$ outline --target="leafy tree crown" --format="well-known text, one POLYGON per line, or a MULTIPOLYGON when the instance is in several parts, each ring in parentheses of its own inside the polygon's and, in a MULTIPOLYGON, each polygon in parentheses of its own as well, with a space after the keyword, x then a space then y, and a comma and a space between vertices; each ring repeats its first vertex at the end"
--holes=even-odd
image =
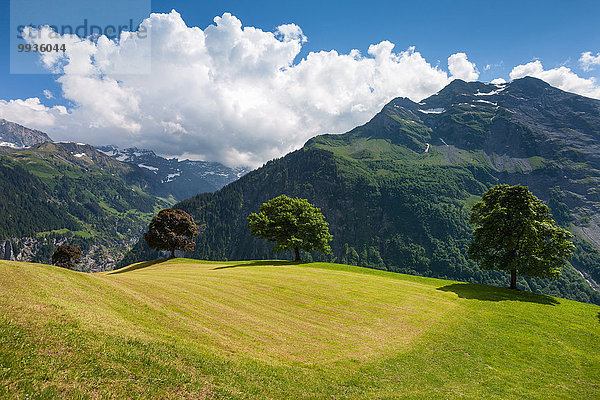
POLYGON ((190 251, 194 249, 195 243, 192 239, 198 235, 198 227, 191 216, 183 210, 175 209, 162 209, 152 220, 149 225, 148 232, 143 235, 149 247, 159 250, 166 250, 171 251, 173 257, 175 250, 190 251))
POLYGON ((285 195, 281 195, 261 205, 258 213, 253 213, 248 216, 248 225, 253 236, 263 238, 271 242, 276 242, 273 251, 293 249, 301 249, 307 251, 315 250, 325 253, 329 253, 331 249, 328 243, 332 240, 332 236, 329 232, 328 225, 320 209, 311 204, 305 199, 288 197, 285 195))
POLYGON ((474 239, 468 250, 469 256, 480 263, 482 269, 515 270, 524 275, 542 277, 558 277, 562 267, 572 255, 571 233, 557 226, 552 218, 549 208, 526 187, 519 185, 511 186, 504 184, 493 187, 484 194, 481 201, 473 205, 470 223, 475 226, 474 239))

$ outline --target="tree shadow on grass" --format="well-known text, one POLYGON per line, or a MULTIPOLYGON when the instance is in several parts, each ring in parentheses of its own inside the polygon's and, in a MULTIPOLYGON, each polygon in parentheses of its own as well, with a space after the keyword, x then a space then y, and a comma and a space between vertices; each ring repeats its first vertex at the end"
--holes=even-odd
POLYGON ((212 270, 217 270, 233 268, 239 267, 262 266, 276 266, 297 265, 305 262, 284 261, 278 260, 268 261, 270 260, 257 260, 255 261, 247 262, 239 264, 226 265, 212 268, 212 270))
POLYGON ((113 271, 109 273, 110 275, 114 274, 118 274, 132 271, 148 267, 157 264, 162 263, 169 260, 168 258, 163 258, 161 259, 160 259, 133 264, 129 266, 113 271))
POLYGON ((467 283, 456 283, 437 288, 437 290, 456 293, 461 298, 474 299, 488 301, 516 301, 537 303, 539 304, 554 305, 561 304, 558 300, 550 296, 528 292, 517 291, 506 288, 501 288, 477 284, 467 283))

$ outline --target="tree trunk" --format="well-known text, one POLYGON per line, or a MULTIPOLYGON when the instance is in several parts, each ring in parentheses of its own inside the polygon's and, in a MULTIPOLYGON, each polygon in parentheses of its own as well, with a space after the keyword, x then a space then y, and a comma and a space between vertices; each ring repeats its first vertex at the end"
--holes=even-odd
POLYGON ((171 250, 171 257, 169 258, 175 258, 175 250, 173 247, 171 250))
POLYGON ((299 248, 297 247, 294 248, 295 252, 295 260, 296 262, 300 262, 302 261, 300 255, 299 248))
POLYGON ((510 270, 511 276, 510 289, 517 289, 516 281, 517 277, 517 273, 516 268, 514 268, 510 270))

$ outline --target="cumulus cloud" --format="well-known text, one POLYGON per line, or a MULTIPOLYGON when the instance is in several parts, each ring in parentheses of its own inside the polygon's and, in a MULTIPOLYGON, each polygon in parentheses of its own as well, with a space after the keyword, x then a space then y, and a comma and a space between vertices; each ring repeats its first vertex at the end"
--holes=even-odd
MULTIPOLYGON (((366 55, 355 49, 344 55, 334 50, 308 53, 302 60, 295 60, 307 39, 299 26, 293 24, 281 25, 272 32, 242 25, 240 20, 228 13, 214 19, 214 24, 203 29, 187 26, 176 10, 166 14, 151 14, 140 26, 152 36, 145 42, 133 33, 124 31, 118 41, 101 37, 91 41, 68 35, 61 36, 59 40, 66 45, 66 53, 43 53, 41 61, 48 70, 58 74, 63 97, 74 105, 70 110, 44 107, 37 99, 18 100, 0 103, 0 116, 38 128, 53 126, 53 136, 59 139, 150 148, 162 154, 187 158, 220 161, 230 165, 257 165, 299 147, 312 136, 326 132, 341 133, 367 121, 394 97, 403 96, 418 101, 438 91, 455 78, 474 81, 480 74, 464 53, 452 54, 448 60, 450 74, 426 61, 414 47, 398 51, 390 41, 370 45, 366 55)), ((53 33, 44 27, 36 36, 41 44, 53 33)))
POLYGON ((501 85, 506 83, 506 80, 502 78, 495 78, 497 79, 493 79, 490 83, 497 85, 501 85))
POLYGON ((528 76, 536 77, 545 81, 551 85, 559 88, 563 90, 579 94, 585 96, 600 99, 600 88, 596 83, 595 78, 583 78, 572 72, 570 68, 563 66, 556 68, 545 70, 541 62, 538 60, 532 62, 514 67, 510 74, 510 79, 516 79, 528 76))
POLYGON ((53 93, 49 90, 48 89, 44 89, 43 92, 44 96, 48 99, 50 99, 54 98, 54 97, 53 93))
POLYGON ((479 72, 476 67, 475 64, 468 61, 466 53, 457 53, 452 55, 448 59, 448 67, 449 71, 453 78, 460 79, 467 81, 473 81, 477 80, 479 76, 479 72))
POLYGON ((0 99, 0 117, 10 121, 16 122, 29 127, 33 127, 41 129, 45 129, 53 127, 62 119, 68 115, 66 108, 62 106, 47 107, 41 103, 38 97, 23 100, 19 99, 6 101, 0 99))
POLYGON ((593 69, 596 65, 600 65, 600 53, 597 53, 595 56, 589 51, 581 54, 581 56, 579 60, 579 62, 581 66, 584 71, 589 71, 593 69))
POLYGON ((307 41, 307 39, 304 35, 300 27, 293 23, 291 24, 286 24, 278 26, 276 30, 276 36, 284 41, 298 41, 303 43, 307 41))

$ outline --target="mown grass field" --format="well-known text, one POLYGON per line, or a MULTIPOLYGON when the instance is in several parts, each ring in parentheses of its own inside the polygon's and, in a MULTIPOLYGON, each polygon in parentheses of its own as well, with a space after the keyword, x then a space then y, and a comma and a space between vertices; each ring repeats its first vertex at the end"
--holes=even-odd
POLYGON ((185 398, 228 399, 455 399, 600 399, 600 307, 546 296, 470 284, 410 276, 335 264, 298 264, 272 261, 219 263, 177 259, 164 262, 137 264, 115 272, 84 274, 45 265, 0 261, 0 398, 185 398))

